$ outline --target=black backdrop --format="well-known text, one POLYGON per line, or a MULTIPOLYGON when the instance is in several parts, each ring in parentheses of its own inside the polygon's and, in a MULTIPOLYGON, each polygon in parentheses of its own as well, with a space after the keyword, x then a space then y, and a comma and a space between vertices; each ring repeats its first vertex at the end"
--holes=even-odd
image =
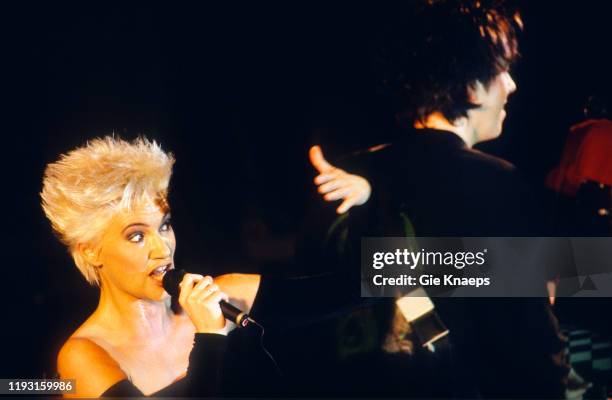
MULTIPOLYGON (((213 273, 287 267, 292 240, 307 202, 312 200, 312 169, 307 162, 307 147, 321 141, 332 159, 351 149, 378 142, 376 103, 366 48, 372 33, 383 25, 394 4, 286 2, 282 4, 175 5, 131 4, 28 5, 4 13, 6 33, 4 51, 6 116, 4 123, 5 218, 4 333, 7 349, 2 377, 40 377, 53 372, 54 356, 62 342, 95 306, 96 291, 87 287, 62 246, 52 235, 38 202, 44 165, 89 138, 114 132, 128 139, 141 134, 157 139, 177 156, 172 195, 174 225, 178 239, 177 263, 213 273), (262 247, 284 256, 268 257, 249 250, 258 245, 251 238, 263 238, 262 247)), ((520 3, 526 27, 521 46, 523 56, 514 73, 519 89, 510 100, 504 134, 495 148, 520 166, 537 185, 558 159, 568 126, 580 118, 580 106, 589 94, 611 92, 610 31, 606 1, 524 1, 520 3)))

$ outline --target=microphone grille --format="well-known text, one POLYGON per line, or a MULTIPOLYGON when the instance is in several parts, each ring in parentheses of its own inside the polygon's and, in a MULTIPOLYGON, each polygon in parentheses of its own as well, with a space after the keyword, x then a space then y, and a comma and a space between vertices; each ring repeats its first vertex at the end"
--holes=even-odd
POLYGON ((178 270, 174 269, 166 272, 163 278, 162 284, 167 293, 174 297, 179 295, 180 290, 179 285, 185 275, 186 271, 182 269, 178 270))

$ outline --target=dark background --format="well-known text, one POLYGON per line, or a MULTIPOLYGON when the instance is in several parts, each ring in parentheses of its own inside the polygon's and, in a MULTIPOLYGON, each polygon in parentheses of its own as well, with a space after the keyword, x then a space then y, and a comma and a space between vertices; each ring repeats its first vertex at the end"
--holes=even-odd
MULTIPOLYGON (((287 2, 283 4, 175 5, 131 4, 29 5, 5 12, 4 51, 6 116, 4 123, 5 218, 4 332, 6 348, 2 378, 37 377, 54 373, 54 357, 62 343, 95 307, 98 293, 83 280, 63 247, 53 236, 38 202, 44 165, 88 139, 113 132, 127 139, 141 134, 157 139, 178 158, 172 184, 173 219, 178 241, 177 264, 209 273, 288 269, 295 237, 305 208, 313 201, 312 170, 307 161, 308 146, 319 141, 332 160, 354 149, 385 140, 367 51, 369 40, 395 10, 395 3, 335 3, 287 2)), ((519 90, 510 98, 504 136, 491 147, 517 164, 536 185, 558 160, 568 127, 579 120, 581 107, 588 95, 612 91, 608 1, 519 1, 526 27, 521 39, 522 57, 513 74, 519 90)))

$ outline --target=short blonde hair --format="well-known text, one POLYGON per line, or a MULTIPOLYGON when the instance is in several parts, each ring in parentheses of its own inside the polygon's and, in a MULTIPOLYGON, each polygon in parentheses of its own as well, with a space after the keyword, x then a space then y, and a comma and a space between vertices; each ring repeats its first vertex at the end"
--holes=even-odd
POLYGON ((142 137, 130 142, 111 136, 90 140, 86 145, 61 156, 59 161, 47 165, 44 176, 41 196, 43 209, 54 230, 62 242, 67 246, 78 268, 91 285, 100 285, 96 269, 77 250, 78 243, 98 243, 110 220, 118 211, 129 211, 140 205, 161 202, 165 205, 174 159, 173 154, 164 152, 157 142, 142 137))

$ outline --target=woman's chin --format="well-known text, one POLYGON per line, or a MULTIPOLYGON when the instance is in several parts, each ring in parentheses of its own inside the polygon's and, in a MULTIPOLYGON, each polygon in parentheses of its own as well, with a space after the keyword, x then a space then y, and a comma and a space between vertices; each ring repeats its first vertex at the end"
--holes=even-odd
POLYGON ((170 298, 170 296, 164 289, 160 281, 150 278, 149 280, 151 281, 149 287, 147 291, 147 297, 152 300, 157 301, 164 301, 170 298))

